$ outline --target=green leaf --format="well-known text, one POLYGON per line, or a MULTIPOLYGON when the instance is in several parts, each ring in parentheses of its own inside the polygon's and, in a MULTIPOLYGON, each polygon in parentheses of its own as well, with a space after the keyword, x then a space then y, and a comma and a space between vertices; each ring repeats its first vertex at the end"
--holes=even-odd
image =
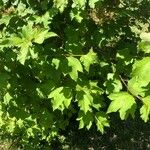
POLYGON ((83 72, 83 70, 82 66, 80 62, 77 58, 71 57, 66 58, 68 59, 68 66, 71 67, 70 70, 69 74, 72 79, 76 81, 78 78, 78 71, 83 72))
POLYGON ((95 118, 96 125, 98 130, 102 133, 104 133, 104 127, 109 127, 109 122, 108 122, 106 114, 103 112, 97 112, 95 118))
MULTIPOLYGON (((132 114, 134 113, 128 112, 136 105, 136 104, 133 96, 126 92, 120 92, 116 93, 113 93, 108 96, 109 99, 112 100, 112 101, 109 106, 107 112, 108 113, 115 112, 119 111, 120 115, 120 118, 123 120, 127 118, 129 114, 129 113, 132 114)), ((135 111, 134 109, 131 111, 135 111)))
POLYGON ((19 46, 23 43, 23 39, 19 38, 21 37, 15 36, 11 36, 13 37, 9 38, 9 42, 14 46, 19 46))
POLYGON ((138 80, 140 79, 138 77, 134 77, 132 78, 128 81, 128 89, 134 96, 138 96, 139 95, 143 97, 144 97, 146 90, 146 88, 144 88, 147 84, 148 83, 142 80, 138 80))
POLYGON ((96 52, 95 54, 91 48, 90 50, 87 54, 82 56, 80 59, 80 60, 83 64, 85 68, 86 71, 89 72, 90 65, 91 65, 98 62, 98 58, 96 52))
POLYGON ((150 68, 149 70, 150 66, 150 57, 144 57, 142 60, 138 61, 135 62, 133 66, 132 74, 131 75, 132 77, 136 77, 137 79, 143 81, 141 82, 145 87, 146 82, 148 84, 150 81, 150 68))
POLYGON ((53 32, 48 32, 48 30, 45 30, 41 31, 37 31, 37 33, 34 37, 34 41, 35 43, 42 44, 46 38, 47 40, 48 38, 57 36, 57 34, 53 32))
POLYGON ((147 41, 145 42, 146 41, 142 42, 144 41, 140 42, 138 46, 140 51, 142 51, 146 53, 150 53, 150 40, 148 43, 147 41))
POLYGON ((78 102, 78 106, 80 107, 80 111, 81 109, 85 114, 89 111, 91 111, 91 107, 90 106, 93 100, 93 98, 89 92, 81 91, 77 91, 76 99, 78 102))
POLYGON ((19 52, 18 56, 17 57, 17 61, 18 59, 20 63, 24 65, 25 62, 27 58, 29 51, 29 45, 27 44, 22 44, 22 45, 19 52))
POLYGON ((122 89, 122 84, 120 80, 116 78, 114 74, 112 73, 108 73, 107 76, 107 82, 106 80, 104 84, 106 87, 106 93, 109 94, 113 93, 118 92, 122 89))
POLYGON ((53 109, 54 110, 58 109, 63 110, 65 106, 67 108, 68 108, 71 102, 72 96, 71 89, 64 87, 60 87, 58 88, 57 88, 54 90, 49 94, 48 98, 52 98, 52 102, 51 100, 53 109))
POLYGON ((23 26, 22 28, 22 32, 20 34, 23 39, 27 42, 32 42, 30 41, 34 38, 34 34, 35 35, 37 31, 33 29, 33 22, 29 21, 31 22, 28 22, 28 24, 23 26))
POLYGON ((146 123, 149 119, 150 111, 150 96, 148 96, 142 99, 143 103, 143 105, 140 110, 141 117, 146 123))
POLYGON ((77 119, 79 122, 79 129, 81 129, 85 127, 89 130, 91 128, 92 124, 93 120, 94 121, 93 115, 94 114, 89 111, 85 114, 83 111, 79 111, 78 118, 77 119))
POLYGON ((4 96, 3 100, 4 98, 4 104, 7 104, 5 105, 9 104, 9 103, 12 98, 12 96, 7 92, 4 96))
POLYGON ((2 18, 0 18, 0 25, 3 24, 8 25, 12 17, 11 15, 2 15, 2 18))
POLYGON ((140 38, 143 40, 141 41, 150 42, 150 33, 143 32, 140 34, 140 38))
POLYGON ((150 80, 150 57, 145 57, 141 60, 137 61, 134 63, 131 75, 132 77, 128 82, 128 88, 131 93, 136 96, 139 95, 143 97, 144 97, 146 89, 145 87, 149 84, 150 80))
POLYGON ((70 17, 72 21, 74 18, 77 22, 81 23, 83 19, 82 14, 82 12, 77 10, 78 9, 72 9, 71 13, 70 11, 70 17))
POLYGON ((54 6, 59 9, 60 12, 63 12, 65 8, 66 6, 67 8, 68 0, 54 0, 54 6))
POLYGON ((86 4, 86 0, 73 0, 72 8, 76 7, 76 8, 80 9, 84 9, 86 4))
POLYGON ((95 3, 99 1, 100 0, 89 0, 89 5, 91 8, 95 8, 95 3))

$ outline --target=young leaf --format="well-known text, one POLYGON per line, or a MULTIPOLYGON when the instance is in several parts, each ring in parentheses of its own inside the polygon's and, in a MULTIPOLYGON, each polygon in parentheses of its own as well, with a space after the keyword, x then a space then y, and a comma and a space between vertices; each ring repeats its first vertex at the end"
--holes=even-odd
POLYGON ((150 111, 150 96, 148 96, 142 99, 143 103, 143 105, 140 110, 141 117, 146 123, 149 119, 150 111))
MULTIPOLYGON (((113 93, 108 96, 111 101, 112 99, 112 102, 110 104, 108 108, 107 113, 115 112, 119 111, 120 115, 120 117, 122 120, 126 119, 126 118, 128 115, 129 110, 133 108, 136 104, 133 96, 126 92, 120 92, 116 93, 113 93)), ((134 114, 132 113, 130 112, 130 114, 134 114)), ((134 110, 135 109, 131 110, 134 111, 134 110)))

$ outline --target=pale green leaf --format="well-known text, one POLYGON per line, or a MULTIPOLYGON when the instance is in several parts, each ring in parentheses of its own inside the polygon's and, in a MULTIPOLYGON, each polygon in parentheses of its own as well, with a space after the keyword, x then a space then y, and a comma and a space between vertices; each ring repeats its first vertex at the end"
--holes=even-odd
POLYGON ((13 37, 9 38, 9 43, 10 41, 11 45, 15 46, 19 46, 23 43, 23 39, 20 39, 22 38, 15 36, 11 36, 13 37))
POLYGON ((146 90, 145 88, 144 88, 147 84, 148 83, 141 79, 140 81, 138 77, 134 77, 132 78, 128 81, 128 89, 134 96, 138 96, 139 95, 143 97, 144 97, 146 90))
POLYGON ((63 12, 65 8, 66 6, 67 8, 68 0, 54 0, 53 3, 54 1, 54 6, 59 9, 60 12, 63 12))
POLYGON ((34 41, 35 43, 42 44, 46 38, 47 40, 48 38, 57 36, 57 34, 53 32, 48 32, 48 30, 45 30, 41 31, 37 31, 37 33, 34 37, 34 41))
POLYGON ((48 98, 52 98, 51 102, 52 102, 53 111, 54 110, 58 109, 63 110, 65 106, 67 108, 68 108, 71 102, 72 96, 71 89, 62 87, 58 87, 60 88, 57 88, 50 93, 48 97, 48 98))
POLYGON ((70 13, 70 17, 72 21, 74 18, 77 22, 81 23, 83 19, 81 12, 82 11, 77 11, 73 9, 72 10, 70 13))
POLYGON ((81 109, 85 114, 89 111, 91 110, 91 106, 90 106, 93 100, 93 99, 92 95, 88 92, 82 91, 77 91, 76 99, 78 102, 78 106, 80 107, 80 111, 81 109))
POLYGON ((140 110, 141 117, 146 123, 149 119, 150 111, 150 96, 148 96, 142 99, 143 103, 143 105, 140 110))
POLYGON ((34 37, 35 33, 36 35, 36 30, 33 29, 33 22, 28 22, 28 24, 23 26, 22 29, 22 33, 20 33, 22 37, 23 38, 27 41, 25 42, 31 42, 31 41, 34 37))
POLYGON ((19 52, 18 56, 17 57, 17 61, 18 59, 20 63, 24 65, 25 62, 27 58, 29 51, 29 45, 27 44, 22 44, 22 45, 19 52))
POLYGON ((137 61, 134 63, 131 75, 132 77, 128 82, 128 88, 131 93, 136 96, 139 95, 143 97, 144 97, 146 89, 144 88, 149 84, 150 80, 150 57, 145 57, 141 60, 137 61))
POLYGON ((91 8, 95 8, 95 3, 99 1, 100 0, 89 0, 89 5, 91 8))
POLYGON ((143 32, 140 34, 140 38, 143 40, 141 41, 150 42, 150 33, 143 32))
POLYGON ((140 51, 142 51, 146 53, 150 53, 150 40, 148 43, 147 41, 145 42, 146 41, 142 42, 144 41, 140 42, 138 46, 140 51))
POLYGON ((2 15, 2 17, 0 19, 0 25, 3 24, 4 24, 8 25, 12 17, 11 15, 2 15))
POLYGON ((4 96, 3 100, 4 98, 4 104, 9 104, 9 103, 12 98, 12 96, 7 92, 4 96))
POLYGON ((73 0, 72 8, 76 7, 78 9, 84 9, 86 4, 86 0, 73 0))
MULTIPOLYGON (((132 109, 136 104, 133 96, 126 92, 119 92, 117 93, 113 93, 108 96, 112 101, 109 106, 107 112, 108 113, 115 112, 119 111, 120 115, 120 117, 122 120, 126 119, 129 113, 128 113, 130 109, 132 109)), ((130 113, 131 115, 131 112, 130 113)))
POLYGON ((131 73, 132 77, 134 77, 139 78, 137 79, 143 81, 143 85, 145 86, 145 82, 148 84, 150 81, 150 57, 144 57, 143 59, 135 62, 133 66, 132 75, 131 73))

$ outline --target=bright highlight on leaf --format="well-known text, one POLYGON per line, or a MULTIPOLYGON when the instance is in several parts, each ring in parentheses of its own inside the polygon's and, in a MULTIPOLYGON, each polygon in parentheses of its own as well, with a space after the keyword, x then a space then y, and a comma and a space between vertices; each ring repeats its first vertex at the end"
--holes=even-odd
POLYGON ((120 118, 123 120, 127 118, 130 113, 133 117, 134 115, 134 113, 136 104, 133 96, 126 92, 119 92, 117 93, 113 93, 108 96, 109 99, 112 100, 112 101, 109 106, 107 112, 108 113, 117 112, 118 110, 120 114, 120 118))
POLYGON ((128 87, 130 91, 133 95, 141 95, 143 97, 145 94, 146 89, 145 87, 149 84, 150 80, 150 57, 146 57, 134 63, 133 68, 132 75, 131 73, 132 78, 128 81, 128 87))
POLYGON ((141 117, 146 123, 149 119, 150 111, 150 96, 148 96, 142 99, 143 103, 143 105, 140 110, 141 117))
POLYGON ((63 108, 68 108, 71 102, 72 98, 72 96, 71 89, 63 87, 58 87, 60 88, 57 88, 50 93, 48 97, 48 98, 52 98, 52 101, 51 99, 53 110, 59 109, 63 111, 65 109, 63 108))
POLYGON ((89 92, 79 91, 78 90, 76 98, 78 102, 78 106, 80 107, 80 111, 81 109, 85 114, 89 111, 91 111, 91 106, 90 106, 93 100, 93 98, 89 92))

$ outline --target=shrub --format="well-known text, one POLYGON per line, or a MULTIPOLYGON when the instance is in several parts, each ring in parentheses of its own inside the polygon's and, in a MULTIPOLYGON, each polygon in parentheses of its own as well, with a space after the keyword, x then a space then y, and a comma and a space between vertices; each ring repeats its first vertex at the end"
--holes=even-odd
POLYGON ((150 76, 150 39, 149 26, 150 2, 146 0, 129 1, 129 0, 55 0, 52 1, 48 0, 0 0, 0 99, 0 127, 2 135, 19 136, 25 146, 30 140, 34 143, 31 147, 40 141, 50 142, 53 137, 57 136, 60 130, 64 130, 69 124, 72 117, 76 118, 76 123, 79 124, 79 129, 84 128, 90 129, 94 123, 100 132, 104 134, 104 127, 110 127, 111 113, 118 112, 122 120, 133 117, 137 111, 145 122, 149 120, 150 108, 150 92, 149 88, 150 76))

